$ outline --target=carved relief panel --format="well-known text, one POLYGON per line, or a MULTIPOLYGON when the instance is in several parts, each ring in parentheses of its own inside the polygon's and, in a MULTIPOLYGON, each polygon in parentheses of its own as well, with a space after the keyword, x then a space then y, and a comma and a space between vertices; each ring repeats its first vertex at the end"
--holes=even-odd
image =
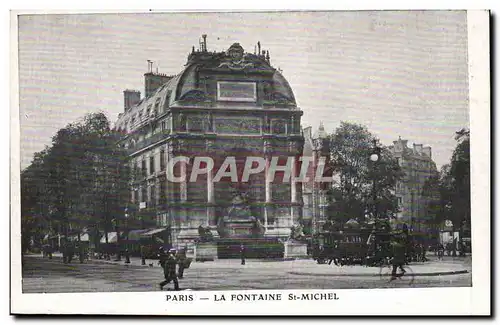
POLYGON ((229 134, 261 134, 261 121, 259 118, 243 117, 230 117, 223 116, 214 118, 214 125, 216 133, 229 134))

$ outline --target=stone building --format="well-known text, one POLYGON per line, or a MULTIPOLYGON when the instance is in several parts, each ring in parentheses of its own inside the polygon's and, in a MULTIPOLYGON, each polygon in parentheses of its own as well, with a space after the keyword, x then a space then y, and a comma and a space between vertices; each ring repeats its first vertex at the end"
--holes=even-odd
MULTIPOLYGON (((302 187, 295 182, 270 181, 266 172, 273 163, 282 165, 285 157, 301 155, 304 141, 300 124, 302 112, 297 106, 292 89, 281 73, 271 65, 269 51, 261 50, 260 42, 253 53, 246 53, 241 45, 234 43, 226 52, 209 52, 205 34, 198 50, 193 47, 181 72, 172 76, 152 72, 152 65, 145 75, 145 97, 141 98, 137 90, 124 90, 124 109, 114 127, 125 134, 121 143, 130 153, 130 163, 136 171, 131 193, 130 222, 136 228, 164 227, 170 226, 173 243, 178 245, 198 239, 200 226, 207 227, 216 238, 219 234, 218 227, 237 205, 241 215, 248 215, 263 226, 267 237, 288 237, 291 227, 302 215, 302 187), (242 181, 241 176, 247 157, 259 157, 265 160, 266 166, 263 172, 250 175, 248 181, 242 181), (236 182, 229 177, 223 177, 215 181, 216 173, 227 166, 227 157, 232 157, 237 168, 238 178, 236 182), (199 167, 208 169, 206 173, 200 173, 195 180, 190 179, 196 157, 210 157, 214 163, 213 169, 209 169, 209 163, 203 160, 199 167), (188 175, 183 181, 172 180, 167 177, 170 162, 174 176, 188 175), (174 160, 181 156, 189 158, 189 162, 174 160)), ((297 173, 294 166, 291 174, 297 173)))
POLYGON ((398 214, 397 219, 398 223, 405 223, 411 226, 412 229, 417 232, 425 232, 424 221, 426 217, 426 211, 428 200, 421 194, 426 180, 437 172, 436 165, 432 159, 432 152, 431 147, 420 144, 413 144, 412 148, 408 147, 408 140, 404 140, 400 138, 393 143, 389 148, 401 167, 405 175, 396 185, 395 193, 401 210, 398 214))

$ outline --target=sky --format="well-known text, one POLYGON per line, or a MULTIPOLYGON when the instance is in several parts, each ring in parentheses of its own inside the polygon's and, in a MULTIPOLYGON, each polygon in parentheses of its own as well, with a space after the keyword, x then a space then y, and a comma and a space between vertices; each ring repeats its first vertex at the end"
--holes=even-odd
POLYGON ((400 137, 414 143, 432 146, 434 160, 439 167, 449 162, 456 143, 454 136, 456 131, 469 125, 467 49, 467 24, 465 11, 353 11, 317 12, 201 13, 89 14, 57 15, 28 15, 19 17, 19 86, 21 137, 21 169, 30 164, 34 153, 51 144, 51 138, 59 129, 91 112, 104 111, 113 122, 123 110, 123 89, 138 89, 144 94, 144 75, 148 67, 147 60, 154 61, 154 69, 167 74, 176 74, 181 71, 193 46, 197 48, 202 34, 207 34, 208 51, 224 51, 237 41, 248 52, 253 53, 258 40, 264 50, 269 50, 272 65, 281 70, 293 89, 298 106, 303 110, 302 127, 312 126, 315 131, 322 121, 327 132, 332 133, 344 121, 363 124, 387 146, 400 137))

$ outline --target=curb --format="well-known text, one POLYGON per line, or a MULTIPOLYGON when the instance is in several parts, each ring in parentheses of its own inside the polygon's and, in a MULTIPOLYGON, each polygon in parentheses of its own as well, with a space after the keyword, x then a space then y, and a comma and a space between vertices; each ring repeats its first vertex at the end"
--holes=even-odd
MULTIPOLYGON (((138 264, 136 263, 132 263, 126 264, 124 258, 121 262, 115 261, 109 261, 98 259, 87 259, 83 262, 85 263, 80 263, 78 259, 74 259, 69 265, 74 264, 104 264, 113 265, 124 266, 130 268, 152 268, 150 265, 149 267, 150 262, 145 265, 138 264)), ((53 259, 57 259, 62 260, 62 256, 53 256, 53 259)), ((157 261, 153 263, 153 268, 154 266, 160 267, 157 263, 157 261)))
MULTIPOLYGON (((305 272, 298 272, 290 271, 292 272, 287 272, 288 274, 295 275, 319 276, 332 277, 379 277, 381 274, 367 273, 357 273, 347 274, 343 273, 339 274, 333 274, 305 272)), ((461 270, 457 271, 437 272, 427 272, 429 273, 424 272, 414 273, 413 276, 445 276, 449 275, 466 274, 470 272, 467 270, 461 270)))

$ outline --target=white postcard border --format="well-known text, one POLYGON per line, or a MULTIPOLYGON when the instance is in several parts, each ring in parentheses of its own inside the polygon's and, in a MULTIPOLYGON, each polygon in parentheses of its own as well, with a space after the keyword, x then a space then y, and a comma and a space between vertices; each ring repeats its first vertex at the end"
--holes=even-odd
POLYGON ((100 314, 185 315, 378 315, 413 315, 417 314, 434 315, 477 315, 490 313, 490 212, 490 99, 489 56, 489 19, 487 11, 469 11, 468 16, 470 111, 472 174, 472 213, 477 217, 472 219, 473 281, 473 288, 385 289, 353 290, 256 290, 251 293, 281 292, 285 298, 289 293, 336 292, 340 300, 303 302, 283 300, 274 302, 263 301, 247 302, 214 302, 212 297, 223 294, 230 295, 231 291, 191 292, 195 297, 211 297, 209 301, 196 300, 192 302, 170 303, 165 302, 166 292, 139 293, 75 293, 53 294, 22 294, 21 263, 20 255, 21 247, 20 233, 19 188, 20 175, 19 128, 19 112, 17 50, 17 23, 15 13, 11 14, 11 68, 10 73, 11 97, 11 194, 11 312, 16 313, 100 314))

